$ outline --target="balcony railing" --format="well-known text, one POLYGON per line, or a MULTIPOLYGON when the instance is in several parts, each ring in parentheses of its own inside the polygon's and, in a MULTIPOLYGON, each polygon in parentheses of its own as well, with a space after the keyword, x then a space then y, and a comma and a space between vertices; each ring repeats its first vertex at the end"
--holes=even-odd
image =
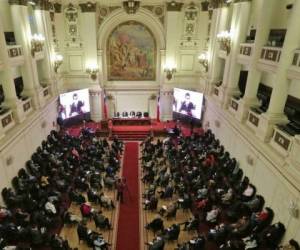
POLYGON ((276 151, 277 149, 277 151, 285 156, 288 154, 291 148, 293 141, 293 136, 290 135, 280 129, 279 127, 275 126, 273 136, 271 142, 271 144, 276 151))
POLYGON ((23 55, 22 48, 22 46, 20 45, 9 45, 7 46, 8 56, 11 58, 18 57, 23 55))
POLYGON ((260 59, 271 62, 277 64, 279 62, 281 55, 282 48, 280 47, 271 47, 265 46, 267 47, 263 47, 261 52, 260 59))
POLYGON ((295 50, 293 59, 292 64, 292 66, 299 67, 300 67, 300 49, 296 49, 298 50, 295 50))
POLYGON ((251 56, 253 51, 254 44, 250 43, 241 43, 240 46, 240 53, 238 54, 245 56, 251 56))

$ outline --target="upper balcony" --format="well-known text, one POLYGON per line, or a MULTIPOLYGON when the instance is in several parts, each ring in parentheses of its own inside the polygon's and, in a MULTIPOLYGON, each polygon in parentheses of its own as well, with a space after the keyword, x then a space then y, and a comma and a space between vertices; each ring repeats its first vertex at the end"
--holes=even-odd
POLYGON ((274 72, 277 70, 277 66, 281 56, 282 47, 278 47, 266 46, 262 48, 262 49, 259 61, 259 68, 264 71, 270 72, 274 72))
POLYGON ((9 60, 11 66, 18 66, 23 64, 24 62, 24 58, 23 54, 22 47, 21 45, 7 45, 7 49, 9 60))

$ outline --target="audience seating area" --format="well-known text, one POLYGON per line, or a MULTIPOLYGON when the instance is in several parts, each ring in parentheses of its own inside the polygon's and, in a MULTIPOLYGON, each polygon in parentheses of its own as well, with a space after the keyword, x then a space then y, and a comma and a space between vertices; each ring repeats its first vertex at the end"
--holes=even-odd
POLYGON ((115 138, 110 144, 106 139, 97 138, 87 130, 83 130, 80 137, 72 137, 67 134, 52 131, 47 138, 32 156, 30 160, 26 163, 26 167, 19 170, 18 175, 12 179, 12 188, 4 188, 1 193, 6 206, 0 208, 0 249, 46 249, 63 250, 72 249, 70 242, 58 235, 63 227, 77 227, 79 242, 75 243, 76 249, 84 241, 89 248, 101 250, 108 249, 110 244, 105 238, 100 230, 111 230, 112 226, 108 218, 103 214, 101 210, 114 210, 114 200, 106 195, 108 189, 114 191, 120 165, 120 160, 123 144, 115 138), (80 208, 81 215, 74 214, 68 210, 71 203, 80 208), (92 230, 86 226, 93 220, 96 230, 92 230))
MULTIPOLYGON (((279 221, 273 221, 274 214, 272 209, 266 206, 263 198, 258 192, 247 176, 243 176, 243 171, 235 159, 231 156, 209 130, 202 134, 194 134, 190 137, 175 136, 164 139, 163 141, 149 137, 142 143, 142 155, 141 159, 142 173, 142 180, 144 184, 143 205, 148 214, 152 215, 152 220, 147 222, 146 228, 148 241, 146 245, 152 250, 172 249, 172 242, 176 241, 178 250, 206 249, 210 250, 214 249, 231 250, 254 249, 269 250, 278 249, 285 232, 285 226, 279 221), (189 220, 181 221, 175 216, 181 208, 191 214, 189 220), (179 236, 185 232, 184 238, 179 236), (167 204, 160 207, 157 204, 167 204), (172 224, 168 221, 173 218, 172 224), (187 238, 186 231, 190 232, 187 238)), ((285 249, 299 249, 299 244, 292 239, 285 249)))

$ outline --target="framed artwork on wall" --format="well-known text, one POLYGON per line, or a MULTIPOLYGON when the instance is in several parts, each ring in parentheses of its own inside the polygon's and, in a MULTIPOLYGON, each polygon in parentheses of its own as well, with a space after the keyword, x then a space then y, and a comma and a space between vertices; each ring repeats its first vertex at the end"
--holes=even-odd
POLYGON ((155 39, 150 29, 143 24, 135 21, 128 21, 116 26, 109 36, 107 42, 107 54, 108 80, 119 81, 153 81, 156 77, 156 44, 155 39))

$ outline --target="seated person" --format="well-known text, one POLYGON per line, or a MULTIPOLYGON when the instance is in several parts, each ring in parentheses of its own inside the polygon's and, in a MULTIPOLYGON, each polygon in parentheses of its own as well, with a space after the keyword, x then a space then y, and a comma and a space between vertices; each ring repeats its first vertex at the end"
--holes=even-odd
POLYGON ((126 111, 122 112, 122 117, 128 117, 128 113, 129 112, 126 111))
POLYGON ((82 204, 81 203, 80 210, 83 217, 88 217, 92 216, 93 212, 93 208, 91 206, 88 202, 86 202, 82 204))
POLYGON ((149 250, 163 250, 164 248, 165 242, 163 237, 159 236, 158 236, 154 239, 152 239, 154 240, 147 243, 145 244, 149 245, 149 250))
POLYGON ((64 215, 64 223, 67 224, 76 224, 80 222, 81 218, 78 216, 68 211, 66 211, 64 215))
POLYGON ((180 232, 180 225, 178 224, 173 224, 172 226, 165 229, 164 231, 164 235, 165 239, 170 240, 177 240, 180 232))
POLYGON ((160 231, 162 231, 164 228, 163 221, 159 215, 155 217, 151 222, 146 225, 146 229, 149 229, 155 232, 160 231))
POLYGON ((192 230, 197 230, 199 226, 199 219, 196 217, 192 218, 190 218, 189 221, 184 222, 184 229, 183 229, 184 231, 189 230, 187 231, 192 230))
POLYGON ((112 229, 111 225, 108 218, 103 215, 102 212, 103 211, 100 211, 96 213, 95 212, 94 216, 93 216, 96 227, 98 227, 104 229, 112 229))
POLYGON ((226 205, 230 204, 231 200, 232 202, 233 196, 233 189, 231 188, 229 188, 227 192, 222 195, 221 198, 222 203, 226 205))
POLYGON ((250 221, 248 217, 244 216, 241 217, 243 218, 241 218, 236 222, 229 225, 230 229, 231 227, 231 232, 235 234, 241 234, 245 233, 248 229, 250 225, 250 221))
POLYGON ((99 197, 100 197, 100 202, 101 206, 106 207, 104 208, 114 209, 115 207, 113 200, 109 197, 107 196, 102 192, 99 197))
POLYGON ((129 114, 129 117, 135 117, 135 111, 131 111, 129 114))
POLYGON ((145 207, 143 208, 146 210, 155 210, 157 209, 158 199, 154 196, 156 195, 151 195, 150 199, 146 199, 144 203, 145 207))
POLYGON ((48 200, 45 204, 45 210, 50 214, 55 215, 57 213, 55 205, 49 201, 48 200))
POLYGON ((174 189, 173 188, 172 184, 170 182, 165 189, 164 191, 159 191, 158 193, 160 194, 160 198, 163 199, 172 198, 174 189))
POLYGON ((256 228, 255 227, 263 224, 263 222, 267 221, 270 216, 271 216, 270 211, 272 211, 268 208, 265 208, 261 211, 256 213, 252 213, 251 217, 250 218, 250 223, 252 228, 256 228))
POLYGON ((81 223, 78 224, 77 228, 77 232, 79 240, 83 240, 86 241, 88 240, 88 236, 90 232, 89 231, 87 227, 86 226, 86 221, 84 220, 82 220, 81 223))
POLYGON ((204 249, 205 243, 205 238, 203 236, 199 236, 197 237, 196 237, 192 239, 188 242, 189 248, 189 250, 200 250, 204 249))
POLYGON ((172 202, 167 205, 168 206, 163 205, 159 212, 160 215, 162 216, 166 215, 166 217, 168 217, 173 214, 174 214, 177 209, 177 204, 174 202, 172 202))
POLYGON ((225 240, 228 233, 228 226, 227 226, 223 223, 219 225, 214 226, 216 227, 214 228, 209 230, 207 237, 210 240, 212 240, 216 242, 216 243, 220 243, 224 241, 225 240))
POLYGON ((215 223, 217 220, 217 218, 221 211, 220 208, 219 208, 215 206, 213 206, 212 211, 211 209, 208 213, 207 211, 206 220, 208 222, 215 223))

